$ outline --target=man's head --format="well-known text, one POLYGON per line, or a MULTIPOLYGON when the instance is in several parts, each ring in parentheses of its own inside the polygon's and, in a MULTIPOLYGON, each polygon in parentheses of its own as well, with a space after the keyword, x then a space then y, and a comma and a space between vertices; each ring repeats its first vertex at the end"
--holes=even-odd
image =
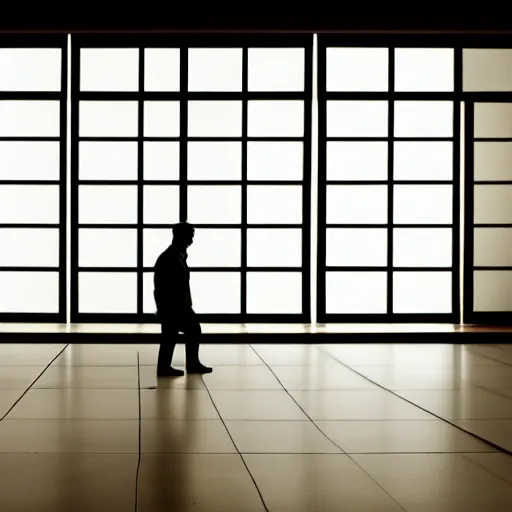
POLYGON ((193 242, 195 231, 194 227, 192 225, 184 222, 173 225, 173 245, 175 245, 181 249, 185 249, 189 247, 193 242))

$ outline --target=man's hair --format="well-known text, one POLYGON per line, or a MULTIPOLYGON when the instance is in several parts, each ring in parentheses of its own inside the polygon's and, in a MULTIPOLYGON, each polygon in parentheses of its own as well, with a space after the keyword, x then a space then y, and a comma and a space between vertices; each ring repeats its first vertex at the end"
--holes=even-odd
POLYGON ((172 229, 174 238, 175 237, 179 237, 184 235, 193 233, 195 231, 194 226, 186 222, 180 222, 182 223, 175 224, 172 229))

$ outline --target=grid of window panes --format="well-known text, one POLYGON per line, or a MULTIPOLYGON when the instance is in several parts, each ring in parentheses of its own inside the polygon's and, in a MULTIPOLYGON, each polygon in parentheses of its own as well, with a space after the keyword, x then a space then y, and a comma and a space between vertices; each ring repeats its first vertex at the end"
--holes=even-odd
POLYGON ((67 36, 1 36, 0 41, 0 320, 63 321, 65 317, 66 292, 65 257, 65 180, 66 150, 65 146, 66 122, 66 52, 67 36))
POLYGON ((387 321, 391 319, 407 321, 454 321, 458 313, 458 201, 457 195, 459 150, 459 104, 454 101, 455 83, 455 50, 448 47, 423 47, 398 41, 395 47, 389 47, 389 39, 370 43, 331 36, 319 36, 319 200, 318 321, 387 321))
POLYGON ((153 267, 157 257, 172 241, 171 224, 184 220, 196 225, 196 240, 188 252, 194 308, 205 321, 248 321, 252 320, 309 321, 309 282, 311 87, 312 36, 259 37, 179 36, 112 38, 73 36, 73 152, 74 197, 73 246, 72 316, 76 319, 154 319, 153 267))
POLYGON ((463 89, 466 99, 465 120, 466 152, 466 184, 465 248, 464 321, 472 323, 510 323, 512 312, 512 126, 512 50, 498 46, 489 47, 463 48, 463 89))

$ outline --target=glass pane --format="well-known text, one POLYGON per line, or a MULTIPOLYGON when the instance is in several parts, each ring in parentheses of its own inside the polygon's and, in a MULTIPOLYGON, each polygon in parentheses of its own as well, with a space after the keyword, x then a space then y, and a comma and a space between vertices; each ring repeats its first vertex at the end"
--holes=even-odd
POLYGON ((463 49, 463 91, 480 91, 484 92, 503 91, 512 91, 512 49, 463 49))
POLYGON ((188 55, 189 59, 188 66, 188 87, 189 91, 242 91, 242 48, 191 48, 188 55))
POLYGON ((0 137, 58 137, 60 134, 60 101, 14 100, 2 100, 0 103, 0 137))
POLYGON ((327 188, 327 223, 332 224, 387 224, 388 211, 387 210, 387 185, 329 185, 327 188))
POLYGON ((510 206, 512 203, 512 185, 474 185, 474 222, 477 224, 505 224, 512 223, 512 209, 510 206))
POLYGON ((0 48, 0 90, 5 91, 61 91, 61 49, 57 48, 0 48))
POLYGON ((304 91, 304 64, 305 66, 304 58, 305 52, 303 48, 248 48, 248 91, 304 91))
POLYGON ((394 179, 399 180, 453 180, 453 146, 452 142, 446 141, 435 142, 421 141, 410 141, 398 142, 394 142, 394 179))
POLYGON ((156 91, 163 91, 168 92, 180 90, 180 50, 176 48, 147 48, 145 51, 145 58, 144 65, 145 71, 144 82, 145 82, 144 89, 149 92, 156 91))
POLYGON ((83 91, 138 91, 138 68, 139 48, 82 48, 80 56, 80 89, 83 91))
POLYGON ((133 224, 137 222, 137 186, 117 186, 109 185, 105 186, 87 185, 81 185, 79 188, 79 223, 84 224, 133 224))
POLYGON ((138 134, 138 104, 134 101, 118 101, 114 102, 102 101, 80 101, 79 106, 79 135, 82 137, 136 137, 138 134))
POLYGON ((326 262, 327 266, 347 266, 351 267, 380 266, 387 266, 387 229, 370 229, 338 229, 332 228, 327 230, 326 235, 326 262))
POLYGON ((474 266, 512 266, 512 228, 475 228, 473 232, 474 240, 474 266))
POLYGON ((241 153, 241 142, 188 142, 188 180, 240 180, 242 160, 241 153))
POLYGON ((474 287, 473 295, 474 307, 474 311, 481 312, 508 312, 512 311, 512 271, 495 271, 486 270, 484 271, 473 271, 474 287))
POLYGON ((398 224, 451 224, 453 220, 453 189, 452 185, 394 185, 394 222, 398 224))
POLYGON ((474 177, 475 181, 512 180, 512 142, 504 142, 474 142, 474 177))
POLYGON ((280 101, 272 101, 254 100, 248 102, 248 136, 253 137, 300 137, 304 136, 304 102, 292 100, 280 101))
POLYGON ((143 275, 143 313, 150 314, 156 313, 156 306, 154 298, 154 272, 145 272, 143 275))
POLYGON ((326 56, 327 62, 326 87, 327 91, 350 91, 361 92, 384 91, 388 91, 388 56, 389 52, 387 48, 327 48, 327 52, 326 56))
POLYGON ((512 137, 512 103, 474 103, 474 137, 479 138, 508 138, 512 137))
POLYGON ((349 141, 337 142, 329 141, 327 144, 327 180, 387 180, 388 176, 388 142, 357 142, 349 141))
POLYGON ((257 272, 248 272, 247 277, 247 314, 300 314, 302 311, 302 274, 299 272, 288 272, 284 273, 274 272, 269 273, 257 272))
POLYGON ((449 137, 453 136, 453 103, 448 101, 395 101, 395 114, 394 135, 397 137, 449 137))
POLYGON ((178 137, 180 132, 180 112, 179 114, 180 105, 178 101, 144 101, 144 137, 178 137))
POLYGON ((192 272, 190 282, 194 310, 200 314, 239 314, 241 310, 240 281, 240 274, 236 272, 192 272))
POLYGON ((247 234, 247 265, 250 267, 300 267, 302 264, 302 231, 299 229, 248 229, 247 234))
POLYGON ((27 224, 55 224, 59 223, 59 185, 2 185, 0 188, 0 223, 27 224))
POLYGON ((143 267, 153 267, 161 253, 172 243, 173 238, 172 229, 155 229, 147 228, 143 230, 143 267))
POLYGON ((249 180, 303 180, 303 171, 304 151, 302 142, 261 142, 247 141, 247 175, 249 180))
POLYGON ((24 228, 20 229, 0 228, 0 266, 4 266, 29 267, 33 266, 48 267, 57 267, 59 264, 59 229, 40 229, 24 228))
POLYGON ((191 137, 240 137, 242 130, 242 101, 188 101, 188 135, 191 137))
POLYGON ((79 272, 79 278, 78 293, 79 313, 137 313, 137 277, 136 273, 119 272, 115 273, 99 272, 79 272))
POLYGON ((179 222, 179 186, 169 185, 149 185, 144 186, 143 215, 143 220, 145 224, 171 224, 179 222))
POLYGON ((386 272, 326 272, 326 312, 329 314, 383 314, 387 312, 387 277, 386 272))
POLYGON ((59 276, 58 272, 26 272, 0 272, 0 310, 4 313, 57 313, 59 306, 59 276))
POLYGON ((395 51, 395 91, 406 92, 415 91, 419 92, 426 91, 431 92, 454 91, 454 50, 450 48, 397 48, 395 51))
POLYGON ((188 250, 188 265, 191 267, 240 267, 241 263, 241 233, 239 229, 204 229, 200 228, 195 231, 194 243, 188 250))
POLYGON ((87 142, 81 141, 79 144, 79 178, 82 180, 136 180, 138 175, 138 157, 137 142, 105 142, 101 141, 97 142, 87 142))
POLYGON ((55 180, 59 179, 60 173, 60 146, 59 142, 19 141, 0 141, 0 180, 55 180))
POLYGON ((286 185, 274 186, 256 186, 252 185, 247 187, 247 222, 258 224, 298 224, 302 222, 303 213, 302 208, 302 198, 303 190, 301 186, 290 186, 286 185))
POLYGON ((180 172, 180 161, 179 142, 146 142, 144 144, 144 179, 149 180, 179 180, 180 172))
POLYGON ((224 186, 220 185, 206 186, 197 186, 188 186, 188 221, 194 224, 239 224, 241 221, 241 186, 224 186))
POLYGON ((327 137, 386 137, 388 134, 388 103, 385 101, 345 101, 331 100, 327 102, 327 137))
POLYGON ((452 242, 453 234, 452 229, 410 228, 396 228, 393 233, 393 265, 397 267, 448 267, 452 265, 452 242))
POLYGON ((413 314, 452 313, 452 276, 451 272, 393 272, 393 309, 394 313, 403 314, 413 314))
POLYGON ((79 229, 79 266, 84 267, 137 267, 137 231, 125 229, 85 229, 79 229))

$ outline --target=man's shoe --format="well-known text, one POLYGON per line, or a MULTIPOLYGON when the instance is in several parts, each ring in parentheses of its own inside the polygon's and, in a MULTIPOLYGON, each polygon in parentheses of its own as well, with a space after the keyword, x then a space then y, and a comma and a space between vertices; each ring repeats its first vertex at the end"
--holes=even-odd
POLYGON ((204 364, 198 363, 193 364, 189 365, 191 366, 187 366, 187 373, 192 374, 204 374, 213 372, 212 368, 202 365, 204 364))
POLYGON ((175 377, 184 376, 184 371, 182 370, 176 369, 172 367, 168 367, 161 369, 157 369, 157 377, 175 377))

